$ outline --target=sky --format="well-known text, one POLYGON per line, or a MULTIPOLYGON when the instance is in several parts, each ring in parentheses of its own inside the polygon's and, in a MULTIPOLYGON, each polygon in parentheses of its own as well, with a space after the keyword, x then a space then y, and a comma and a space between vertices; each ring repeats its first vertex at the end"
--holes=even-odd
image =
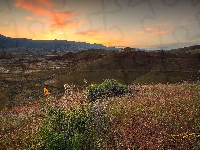
POLYGON ((95 43, 102 44, 106 46, 129 47, 151 49, 170 49, 200 44, 200 0, 0 0, 0 34, 8 37, 25 38, 36 40, 64 40, 82 42, 95 43))

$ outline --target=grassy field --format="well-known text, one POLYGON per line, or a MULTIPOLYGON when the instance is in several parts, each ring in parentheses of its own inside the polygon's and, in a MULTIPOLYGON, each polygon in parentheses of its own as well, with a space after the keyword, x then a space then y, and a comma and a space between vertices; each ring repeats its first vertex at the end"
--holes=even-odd
POLYGON ((87 95, 86 91, 73 91, 73 93, 59 99, 50 95, 26 106, 20 106, 9 109, 2 110, 0 113, 0 150, 8 149, 12 150, 21 149, 105 149, 141 149, 192 149, 196 150, 200 148, 200 82, 191 83, 186 82, 178 84, 161 84, 131 85, 140 90, 133 95, 126 95, 122 97, 115 97, 105 100, 101 100, 94 102, 89 102, 86 97, 87 95))

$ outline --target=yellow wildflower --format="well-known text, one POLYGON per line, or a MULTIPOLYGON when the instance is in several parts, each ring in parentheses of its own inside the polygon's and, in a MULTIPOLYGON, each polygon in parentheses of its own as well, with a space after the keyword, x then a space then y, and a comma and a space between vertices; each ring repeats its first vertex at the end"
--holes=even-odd
POLYGON ((45 95, 49 94, 49 92, 47 88, 44 88, 44 93, 45 95))

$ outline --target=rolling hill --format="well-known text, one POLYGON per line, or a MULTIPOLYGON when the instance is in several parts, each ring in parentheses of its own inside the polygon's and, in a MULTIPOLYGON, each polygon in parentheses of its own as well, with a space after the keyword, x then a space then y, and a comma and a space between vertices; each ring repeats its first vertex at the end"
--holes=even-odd
POLYGON ((79 52, 68 52, 62 55, 58 55, 51 57, 38 58, 16 59, 9 53, 2 53, 2 56, 6 55, 8 59, 1 59, 2 62, 1 67, 2 71, 17 69, 17 68, 21 69, 19 73, 16 72, 17 70, 10 73, 1 73, 0 82, 1 93, 0 98, 1 103, 0 108, 1 109, 5 107, 10 107, 21 104, 26 104, 44 96, 43 91, 44 87, 48 88, 53 95, 59 96, 63 94, 64 90, 63 85, 67 83, 70 84, 74 84, 81 88, 85 84, 83 80, 86 79, 88 85, 92 83, 100 83, 105 79, 115 79, 121 83, 128 85, 135 83, 145 84, 154 83, 176 83, 186 81, 198 81, 200 76, 200 53, 198 45, 189 48, 167 51, 144 51, 127 48, 119 51, 113 50, 94 49, 78 51, 79 52), (56 63, 60 67, 49 68, 42 70, 49 65, 54 66, 56 63), (31 65, 33 72, 27 73, 27 68, 29 69, 31 65), (37 70, 39 66, 41 71, 34 71, 34 67, 37 70), (63 64, 67 67, 62 68, 63 64), (41 63, 44 67, 40 66, 41 63), (15 63, 11 62, 15 61, 15 63))

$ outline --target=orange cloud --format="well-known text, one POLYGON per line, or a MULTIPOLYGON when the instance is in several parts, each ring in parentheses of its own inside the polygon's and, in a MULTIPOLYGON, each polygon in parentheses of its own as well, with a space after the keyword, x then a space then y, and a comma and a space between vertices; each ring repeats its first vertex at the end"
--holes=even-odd
POLYGON ((144 32, 151 33, 156 32, 161 28, 168 28, 173 26, 173 22, 169 21, 165 22, 164 22, 156 24, 152 27, 145 27, 143 28, 144 32))
POLYGON ((53 7, 53 6, 50 0, 38 0, 38 1, 48 7, 53 7))
POLYGON ((77 32, 76 34, 78 35, 92 37, 96 37, 101 36, 103 31, 102 30, 94 29, 93 30, 89 30, 77 32))
POLYGON ((9 13, 11 11, 7 9, 2 9, 4 10, 0 10, 5 13, 9 13))
POLYGON ((30 21, 33 20, 33 17, 29 16, 26 16, 25 19, 30 21))
POLYGON ((53 3, 49 0, 15 0, 15 4, 14 2, 15 7, 20 7, 26 10, 31 12, 35 15, 41 16, 45 16, 50 22, 50 26, 51 28, 62 27, 66 27, 71 26, 69 27, 74 27, 75 23, 77 26, 78 22, 79 21, 71 21, 70 19, 78 14, 68 11, 57 11, 53 9, 53 3))
POLYGON ((155 30, 155 28, 152 28, 148 27, 150 28, 146 28, 144 29, 148 32, 154 32, 155 30))
POLYGON ((153 37, 157 36, 164 35, 168 34, 172 32, 171 30, 163 30, 159 31, 156 31, 148 35, 148 37, 153 37))
POLYGON ((164 35, 169 33, 166 31, 160 31, 159 30, 158 35, 164 35))
POLYGON ((73 27, 74 28, 81 24, 83 22, 79 21, 70 20, 62 21, 62 22, 58 20, 53 20, 50 22, 52 22, 50 26, 52 28, 56 28, 69 27, 73 27))
POLYGON ((196 20, 191 20, 191 17, 187 17, 185 18, 181 21, 181 25, 188 25, 193 24, 197 22, 196 20))

